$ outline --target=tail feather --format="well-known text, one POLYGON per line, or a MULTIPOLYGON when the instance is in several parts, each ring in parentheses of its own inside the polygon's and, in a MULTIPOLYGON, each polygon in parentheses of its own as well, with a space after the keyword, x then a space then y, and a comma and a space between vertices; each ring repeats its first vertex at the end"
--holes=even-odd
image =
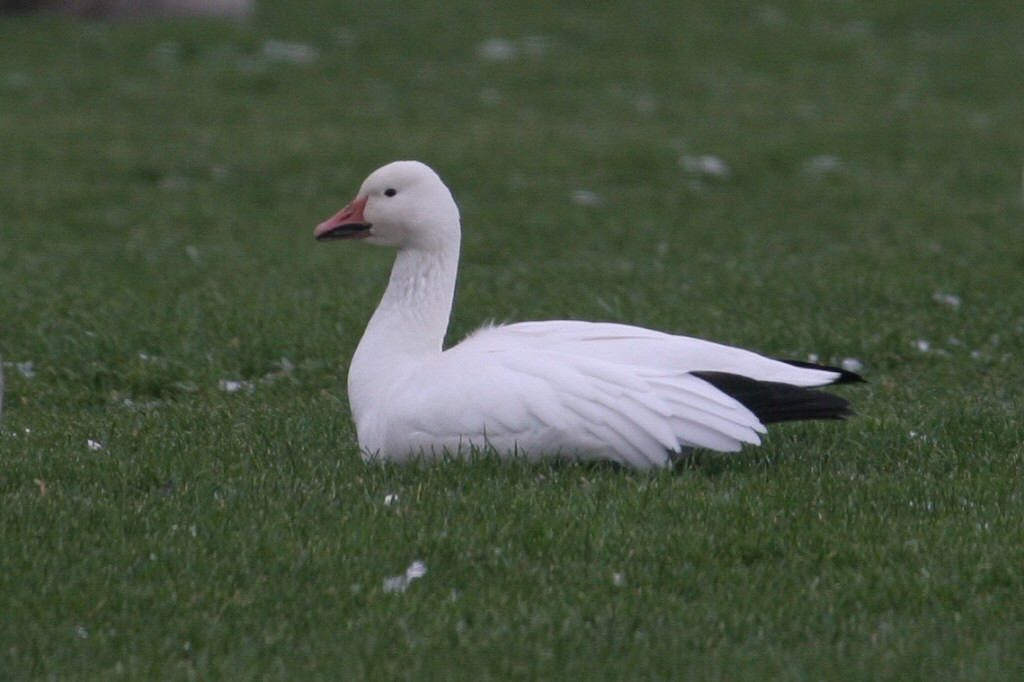
POLYGON ((856 373, 842 368, 814 363, 792 360, 780 360, 780 361, 795 367, 810 369, 822 370, 836 373, 840 376, 831 382, 833 384, 858 383, 864 383, 867 381, 856 373))

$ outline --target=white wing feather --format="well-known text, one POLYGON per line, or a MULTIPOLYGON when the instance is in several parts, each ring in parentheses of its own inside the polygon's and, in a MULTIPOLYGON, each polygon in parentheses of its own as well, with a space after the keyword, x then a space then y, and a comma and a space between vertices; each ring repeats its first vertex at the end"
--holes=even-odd
POLYGON ((765 428, 744 405, 689 372, 701 370, 733 372, 765 380, 812 386, 830 382, 836 373, 794 367, 740 349, 623 325, 562 321, 485 328, 430 361, 420 363, 386 395, 387 409, 378 411, 378 433, 361 432, 371 453, 400 460, 412 454, 437 455, 442 451, 461 452, 471 447, 518 453, 531 458, 554 454, 585 459, 609 459, 641 468, 664 465, 684 447, 697 447, 736 452, 744 443, 757 444, 765 428))

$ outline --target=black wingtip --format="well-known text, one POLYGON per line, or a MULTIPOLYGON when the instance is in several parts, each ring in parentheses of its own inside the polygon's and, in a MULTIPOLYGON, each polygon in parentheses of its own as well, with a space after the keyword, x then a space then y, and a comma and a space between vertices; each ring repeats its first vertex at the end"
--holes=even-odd
POLYGON ((832 384, 865 383, 868 381, 857 373, 838 367, 808 362, 792 360, 780 360, 780 361, 795 367, 820 370, 838 373, 839 377, 832 382, 832 384))
POLYGON ((744 376, 725 372, 699 371, 693 374, 740 402, 764 424, 788 421, 807 420, 841 420, 856 414, 846 399, 824 391, 781 383, 760 381, 744 376))

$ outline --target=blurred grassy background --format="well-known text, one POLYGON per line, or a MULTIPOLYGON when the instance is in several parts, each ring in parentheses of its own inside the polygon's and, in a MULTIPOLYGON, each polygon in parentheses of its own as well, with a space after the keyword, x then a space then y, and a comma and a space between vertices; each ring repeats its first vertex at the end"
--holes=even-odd
POLYGON ((535 678, 1014 679, 1022 673, 1021 405, 1024 322, 1022 195, 1024 12, 1018 1, 810 3, 793 0, 773 4, 680 2, 498 5, 480 2, 354 4, 262 2, 252 23, 197 21, 94 23, 42 17, 2 18, 0 31, 0 343, 9 385, 1 438, 0 677, 11 679, 294 678, 535 678), (420 158, 440 170, 462 206, 466 240, 452 338, 490 319, 604 318, 712 338, 780 356, 861 361, 870 386, 850 393, 862 416, 845 425, 783 427, 761 448, 730 457, 703 454, 677 471, 648 475, 582 467, 502 465, 486 460, 433 467, 366 468, 359 459, 343 392, 346 363, 385 283, 391 254, 352 245, 316 245, 311 227, 349 200, 368 171, 394 158, 420 158), (429 572, 404 594, 385 594, 382 580, 423 559, 429 572))

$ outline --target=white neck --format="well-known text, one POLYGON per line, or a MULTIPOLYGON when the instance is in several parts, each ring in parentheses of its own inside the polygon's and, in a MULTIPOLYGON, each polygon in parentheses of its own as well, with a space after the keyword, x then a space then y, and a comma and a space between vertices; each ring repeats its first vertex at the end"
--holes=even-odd
POLYGON ((381 301, 369 322, 357 349, 357 353, 372 349, 377 357, 395 354, 436 354, 441 352, 453 304, 459 254, 459 241, 455 240, 433 249, 408 248, 399 251, 395 259, 388 284, 381 301))
POLYGON ((452 308, 457 272, 460 242, 456 231, 455 235, 426 246, 409 247, 399 250, 392 269, 388 286, 359 343, 349 368, 348 385, 350 402, 358 427, 362 417, 373 408, 373 400, 420 361, 441 354, 452 308))

